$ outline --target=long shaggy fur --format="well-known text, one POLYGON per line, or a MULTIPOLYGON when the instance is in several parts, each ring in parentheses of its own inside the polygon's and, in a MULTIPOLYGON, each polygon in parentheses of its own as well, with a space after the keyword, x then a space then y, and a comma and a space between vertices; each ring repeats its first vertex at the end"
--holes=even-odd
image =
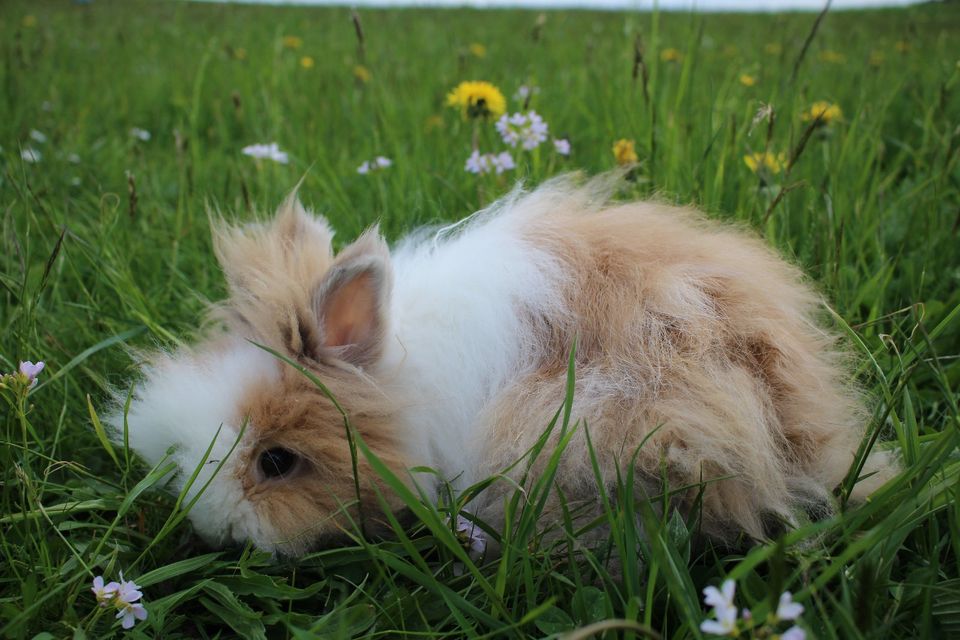
MULTIPOLYGON (((562 457, 559 487, 568 501, 595 503, 598 491, 587 447, 588 430, 607 484, 633 459, 644 491, 659 491, 664 467, 671 488, 690 487, 674 495, 676 508, 688 508, 703 482, 702 527, 710 535, 725 540, 742 533, 761 539, 771 519, 792 523, 799 512, 829 508, 832 491, 848 472, 867 417, 836 336, 821 324, 821 300, 797 271, 751 235, 709 220, 694 211, 653 203, 610 204, 610 177, 580 187, 570 178, 557 179, 528 194, 517 190, 497 204, 452 227, 410 238, 391 253, 374 229, 334 257, 329 226, 290 198, 271 223, 215 230, 217 252, 231 292, 217 313, 227 332, 205 348, 172 354, 149 366, 129 416, 130 444, 152 462, 162 442, 191 450, 205 448, 219 427, 234 438, 247 425, 227 472, 213 479, 209 490, 219 508, 193 515, 199 529, 218 542, 251 539, 261 547, 299 554, 355 517, 357 492, 343 420, 334 404, 303 376, 284 363, 250 355, 250 340, 283 352, 324 380, 371 449, 399 474, 416 465, 431 466, 460 488, 502 471, 531 448, 565 397, 567 356, 577 339, 574 415, 581 425, 562 457), (256 460, 273 446, 289 450, 305 461, 290 478, 262 478, 256 460), (220 362, 254 360, 263 375, 215 366, 209 385, 197 374, 189 391, 171 381, 178 371, 199 369, 216 353, 220 362), (189 395, 198 423, 182 429, 183 414, 181 394, 189 395)), ((896 470, 888 457, 872 456, 858 496, 880 484, 896 470)), ((377 481, 361 463, 360 501, 374 507, 377 481)), ((482 504, 485 518, 500 518, 496 488, 482 504)))

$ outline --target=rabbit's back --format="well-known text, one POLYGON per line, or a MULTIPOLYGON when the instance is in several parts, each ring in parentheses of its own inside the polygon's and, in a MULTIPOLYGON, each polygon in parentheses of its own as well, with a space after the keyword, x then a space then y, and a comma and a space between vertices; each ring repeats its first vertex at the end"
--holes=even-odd
MULTIPOLYGON (((658 489, 663 460, 670 486, 681 504, 696 494, 701 482, 707 482, 702 510, 705 531, 723 538, 742 530, 759 538, 769 517, 792 521, 798 510, 819 511, 830 508, 830 492, 848 472, 866 421, 860 390, 851 382, 837 337, 822 325, 823 304, 798 271, 751 235, 709 220, 690 210, 649 203, 594 208, 575 192, 534 195, 530 210, 521 213, 525 243, 547 253, 559 279, 551 289, 562 302, 552 316, 529 310, 525 319, 529 346, 521 373, 500 391, 483 412, 475 449, 484 452, 480 476, 500 471, 529 449, 555 414, 565 394, 569 351, 576 337, 576 385, 573 415, 583 423, 565 453, 559 480, 568 500, 595 501, 596 484, 583 429, 588 428, 606 483, 611 484, 636 453, 639 476, 658 489)), ((889 476, 888 468, 873 481, 889 476)))

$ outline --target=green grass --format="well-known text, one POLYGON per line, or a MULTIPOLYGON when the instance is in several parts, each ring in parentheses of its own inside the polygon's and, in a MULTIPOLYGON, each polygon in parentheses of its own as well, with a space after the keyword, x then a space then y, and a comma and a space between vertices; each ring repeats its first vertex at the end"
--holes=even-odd
MULTIPOLYGON (((729 576, 738 580, 738 602, 761 620, 785 588, 806 606, 803 626, 816 638, 948 637, 960 633, 960 512, 959 508, 960 256, 960 5, 941 4, 896 11, 829 14, 797 63, 816 17, 558 12, 539 24, 537 12, 363 11, 364 48, 361 52, 347 10, 100 2, 84 5, 6 0, 0 9, 0 212, 0 370, 13 371, 19 360, 46 360, 48 367, 24 405, 3 391, 0 506, 0 635, 10 637, 106 637, 125 634, 88 590, 94 575, 135 578, 151 616, 129 633, 157 637, 538 637, 612 618, 635 621, 625 637, 697 638, 704 610, 700 590, 729 576), (211 204, 242 220, 265 214, 302 178, 303 201, 328 216, 343 243, 377 220, 391 239, 422 224, 460 218, 508 190, 517 177, 533 183, 570 169, 596 173, 614 166, 611 145, 617 138, 634 138, 640 163, 625 195, 695 204, 711 214, 751 227, 805 269, 824 291, 861 358, 860 376, 875 401, 870 433, 904 454, 905 473, 866 504, 760 545, 734 550, 706 545, 691 535, 697 523, 664 515, 632 496, 630 478, 604 498, 611 545, 622 558, 622 577, 612 576, 602 554, 576 554, 574 525, 543 541, 536 535, 537 498, 551 487, 545 479, 526 503, 513 495, 517 526, 504 534, 503 556, 478 567, 463 554, 437 506, 406 497, 422 524, 386 543, 362 540, 291 562, 246 549, 210 552, 193 536, 181 503, 161 490, 165 469, 148 470, 125 450, 104 448, 92 424, 111 384, 124 389, 134 370, 121 344, 143 347, 191 339, 207 302, 224 295, 223 283, 211 255, 206 208, 211 204), (446 91, 467 78, 490 80, 509 97, 522 82, 541 87, 532 105, 574 148, 569 159, 551 153, 519 155, 516 172, 479 178, 462 171, 474 131, 443 104, 446 91), (766 149, 797 158, 790 172, 762 181, 744 165, 745 154, 766 149), (818 99, 839 104, 843 120, 811 130, 799 115, 818 99), (292 155, 288 166, 253 160, 239 153, 244 145, 272 140, 292 155), (357 175, 357 165, 379 153, 394 159, 394 166, 373 176, 357 175), (632 75, 638 36, 648 77, 632 75), (762 103, 772 105, 776 119, 750 124, 762 103), (22 162, 21 147, 40 151, 39 163, 22 162), (131 126, 153 133, 146 143, 130 137, 131 126), (303 38, 299 51, 281 44, 287 34, 303 38), (660 60, 667 47, 683 53, 680 61, 660 60), (361 62, 372 75, 366 84, 353 74, 361 62), (486 46, 485 58, 470 53, 471 42, 486 46), (48 136, 44 144, 29 139, 32 128, 48 136), (756 77, 755 87, 738 81, 744 72, 756 77)), ((500 149, 489 124, 478 131, 484 150, 500 149)))

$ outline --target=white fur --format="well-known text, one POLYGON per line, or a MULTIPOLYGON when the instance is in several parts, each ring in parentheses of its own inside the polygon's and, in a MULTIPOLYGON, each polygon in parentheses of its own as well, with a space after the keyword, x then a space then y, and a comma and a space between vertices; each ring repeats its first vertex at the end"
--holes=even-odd
MULTIPOLYGON (((192 500, 210 479, 221 460, 226 459, 215 480, 209 484, 190 514, 197 530, 203 537, 215 543, 264 539, 264 534, 249 502, 244 500, 237 465, 242 444, 227 458, 240 433, 243 418, 238 413, 242 400, 251 388, 276 379, 279 367, 272 355, 245 341, 235 341, 226 349, 201 353, 160 354, 143 370, 144 378, 135 388, 127 419, 130 445, 152 466, 161 461, 172 446, 174 450, 169 459, 179 466, 170 488, 179 493, 201 462, 204 452, 214 443, 207 460, 187 494, 185 504, 192 500)), ((124 418, 122 407, 106 417, 118 442, 123 438, 124 418)))
POLYGON ((520 305, 551 318, 563 313, 557 288, 562 275, 552 256, 524 241, 519 226, 525 216, 511 208, 514 198, 508 198, 490 210, 483 211, 424 240, 409 240, 392 253, 395 282, 390 312, 391 328, 378 377, 399 395, 400 416, 411 461, 433 467, 460 489, 477 481, 486 434, 477 432, 478 416, 501 389, 525 369, 525 351, 531 347, 516 308, 520 305))

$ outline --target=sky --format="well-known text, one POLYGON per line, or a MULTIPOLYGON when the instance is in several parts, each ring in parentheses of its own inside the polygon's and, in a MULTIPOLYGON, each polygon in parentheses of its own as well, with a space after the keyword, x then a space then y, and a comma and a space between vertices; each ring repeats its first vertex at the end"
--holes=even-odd
MULTIPOLYGON (((220 0, 225 1, 253 2, 267 4, 332 5, 363 6, 443 6, 553 8, 640 9, 652 9, 655 0, 220 0)), ((658 0, 660 9, 669 10, 742 11, 821 10, 826 0, 658 0)), ((852 9, 870 7, 889 7, 916 4, 919 0, 833 0, 832 10, 852 9)))

